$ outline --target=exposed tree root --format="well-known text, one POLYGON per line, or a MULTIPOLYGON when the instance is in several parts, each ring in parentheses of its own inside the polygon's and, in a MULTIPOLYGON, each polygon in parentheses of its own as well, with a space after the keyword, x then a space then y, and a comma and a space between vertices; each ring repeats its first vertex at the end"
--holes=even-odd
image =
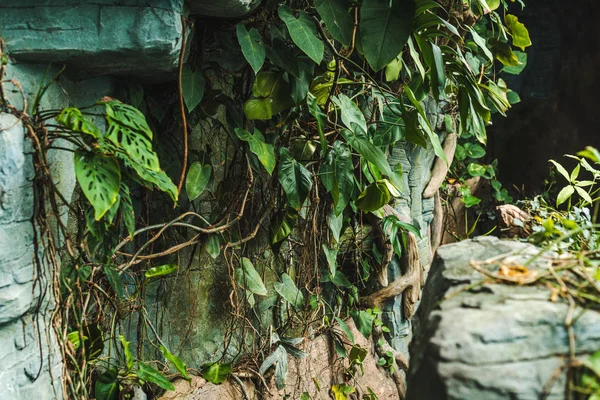
POLYGON ((378 306, 387 301, 403 293, 403 307, 404 317, 407 319, 411 318, 414 313, 416 303, 420 297, 421 282, 423 271, 420 262, 420 258, 416 236, 412 233, 408 231, 407 236, 406 263, 406 274, 395 280, 386 287, 361 299, 362 304, 373 306, 378 306))
POLYGON ((452 163, 453 160, 457 142, 457 135, 454 133, 450 133, 444 142, 444 152, 449 163, 446 163, 442 158, 437 158, 434 165, 431 178, 423 193, 423 198, 431 198, 437 193, 446 177, 448 172, 449 167, 452 163))

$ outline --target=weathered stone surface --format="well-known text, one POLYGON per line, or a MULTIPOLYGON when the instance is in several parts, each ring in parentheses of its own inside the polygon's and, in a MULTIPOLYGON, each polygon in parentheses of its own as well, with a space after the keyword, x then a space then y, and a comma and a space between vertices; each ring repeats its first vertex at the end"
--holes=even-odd
POLYGON ((148 0, 117 2, 105 0, 82 1, 72 0, 46 1, 43 5, 33 0, 8 0, 0 3, 0 34, 6 42, 7 52, 17 60, 45 64, 68 64, 68 72, 75 76, 112 75, 134 75, 138 78, 164 79, 174 77, 182 42, 181 14, 183 6, 182 0, 148 0))
POLYGON ((34 244, 34 229, 31 219, 33 211, 33 193, 32 182, 33 168, 30 155, 30 147, 24 138, 25 132, 20 121, 13 115, 0 113, 0 397, 20 400, 34 397, 41 400, 62 398, 62 388, 60 382, 62 363, 55 353, 56 343, 54 332, 48 329, 51 312, 49 296, 40 298, 42 291, 48 290, 48 271, 38 271, 34 264, 35 249, 34 244), (39 312, 32 312, 39 306, 39 312))
POLYGON ((208 0, 187 0, 186 2, 192 14, 198 14, 204 16, 234 18, 243 16, 251 12, 259 6, 262 2, 262 0, 222 0, 217 2, 208 0))
MULTIPOLYGON (((411 347, 411 368, 409 378, 409 399, 538 399, 555 373, 558 377, 552 386, 548 399, 564 399, 565 372, 558 369, 564 364, 569 351, 569 341, 565 321, 569 305, 565 302, 550 302, 550 292, 545 287, 486 284, 470 291, 459 291, 466 285, 481 281, 484 277, 468 264, 473 260, 482 261, 499 255, 511 253, 514 260, 520 262, 538 253, 540 249, 528 244, 501 240, 489 237, 483 237, 440 247, 425 289, 415 328, 419 333, 411 347), (460 293, 440 303, 444 296, 456 291, 460 293)), ((579 355, 588 354, 600 348, 600 313, 588 310, 581 315, 573 326, 576 340, 575 352, 579 355)), ((531 269, 543 269, 547 260, 542 257, 531 269)))

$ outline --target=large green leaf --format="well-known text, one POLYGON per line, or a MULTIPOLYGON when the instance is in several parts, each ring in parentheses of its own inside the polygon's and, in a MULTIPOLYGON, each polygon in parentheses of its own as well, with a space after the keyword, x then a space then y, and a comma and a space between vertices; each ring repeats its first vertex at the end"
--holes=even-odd
POLYGON ((361 133, 365 133, 368 131, 366 120, 363 113, 357 105, 347 96, 341 93, 339 96, 333 98, 333 101, 340 110, 342 122, 353 132, 361 133))
POLYGON ((76 150, 74 157, 74 167, 77 180, 80 185, 85 196, 93 207, 96 221, 100 220, 113 205, 117 200, 119 192, 121 175, 118 163, 116 159, 112 157, 108 157, 98 153, 76 150))
POLYGON ((300 163, 293 158, 290 152, 287 148, 282 147, 280 150, 280 157, 278 175, 279 182, 284 190, 291 206, 298 210, 301 208, 309 193, 312 187, 312 173, 300 163))
POLYGON ((324 155, 327 149, 327 141, 324 135, 324 130, 326 125, 327 117, 318 105, 315 97, 312 93, 308 93, 307 97, 307 101, 308 109, 311 115, 316 119, 319 135, 321 147, 321 155, 324 155))
POLYGON ((295 44, 315 62, 318 64, 322 61, 324 52, 324 43, 318 38, 315 23, 307 13, 303 11, 299 11, 299 18, 295 17, 292 11, 289 7, 283 5, 279 7, 278 12, 279 17, 283 20, 287 27, 291 37, 295 44))
POLYGON ((202 72, 198 70, 193 71, 187 64, 183 66, 181 79, 182 81, 182 91, 185 103, 187 108, 190 113, 194 110, 201 101, 203 97, 205 88, 205 81, 202 72))
POLYGON ((350 46, 352 38, 352 34, 354 26, 353 18, 350 13, 350 5, 348 0, 315 0, 314 5, 332 36, 336 40, 346 47, 350 46))
POLYGON ((108 370, 99 376, 95 384, 95 394, 96 400, 117 400, 119 392, 119 384, 117 380, 118 372, 116 368, 108 370))
POLYGON ((274 218, 271 224, 271 243, 276 244, 281 242, 285 240, 292 232, 297 223, 298 217, 298 211, 290 207, 287 207, 285 211, 280 213, 280 215, 276 218, 274 218))
POLYGON ((267 296, 268 293, 262 279, 252 263, 248 258, 243 257, 241 261, 241 266, 236 269, 235 274, 236 280, 240 286, 255 294, 263 296, 267 296))
POLYGON ((268 72, 262 71, 256 77, 252 89, 253 97, 246 102, 243 107, 244 112, 247 118, 251 120, 267 120, 272 118, 276 114, 289 108, 294 106, 294 102, 291 96, 291 85, 286 81, 281 73, 268 72))
POLYGON ((415 12, 415 4, 413 0, 364 0, 360 9, 360 17, 359 34, 364 55, 373 70, 378 71, 382 69, 393 60, 401 52, 409 37, 415 12))
POLYGON ((226 363, 215 363, 208 365, 203 366, 203 373, 202 377, 207 381, 217 385, 222 383, 226 381, 232 371, 232 362, 226 363))
POLYGON ((274 170, 276 162, 273 145, 265 143, 263 135, 256 127, 253 134, 243 129, 237 128, 235 130, 236 135, 242 140, 248 143, 251 151, 255 154, 268 173, 271 174, 274 170))
POLYGON ((244 24, 240 23, 236 27, 237 38, 244 56, 256 74, 261 69, 264 63, 266 54, 261 35, 254 27, 249 32, 246 28, 244 24))
POLYGON ((387 185, 383 181, 378 181, 369 185, 359 196, 356 202, 357 206, 364 211, 375 211, 379 209, 388 203, 391 199, 391 195, 387 185))
POLYGON ((355 325, 358 330, 365 338, 369 338, 372 332, 373 323, 376 318, 376 316, 371 309, 366 309, 368 310, 352 311, 350 313, 354 321, 355 325))
POLYGON ((125 165, 134 170, 140 178, 144 181, 143 184, 151 188, 155 186, 162 191, 165 192, 176 202, 178 198, 178 193, 177 188, 163 170, 155 171, 150 170, 136 163, 132 163, 127 159, 123 159, 125 165))
POLYGON ((505 17, 505 23, 513 39, 513 45, 522 49, 523 51, 527 47, 531 46, 532 44, 528 31, 524 24, 519 21, 515 15, 507 14, 505 17))
POLYGON ((166 390, 170 390, 174 391, 175 389, 174 385, 167 379, 158 371, 152 367, 142 362, 138 362, 138 368, 137 375, 140 379, 144 381, 153 383, 166 390))
POLYGON ((301 291, 297 287, 294 282, 288 274, 284 273, 282 276, 282 281, 274 283, 274 288, 277 293, 288 302, 297 310, 301 310, 304 305, 304 297, 301 291))
POLYGON ((153 134, 149 126, 143 113, 134 107, 113 99, 109 101, 101 101, 97 104, 104 104, 105 106, 107 120, 116 122, 145 135, 148 139, 152 140, 153 134))
POLYGON ((177 370, 182 376, 186 380, 190 381, 191 379, 188 374, 186 368, 186 364, 162 345, 160 347, 161 351, 165 358, 173 364, 177 370))
POLYGON ((212 166, 209 164, 203 165, 197 161, 191 165, 187 174, 186 181, 185 185, 187 194, 190 201, 195 200, 203 192, 207 185, 211 177, 212 173, 212 166))

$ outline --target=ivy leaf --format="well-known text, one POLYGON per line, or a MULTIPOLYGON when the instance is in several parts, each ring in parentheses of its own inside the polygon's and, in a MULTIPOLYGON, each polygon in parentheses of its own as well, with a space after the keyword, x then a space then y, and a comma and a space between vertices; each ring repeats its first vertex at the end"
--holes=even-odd
POLYGON ((170 274, 174 272, 178 269, 178 265, 174 264, 167 264, 159 266, 153 267, 149 269, 145 272, 145 277, 149 279, 164 276, 170 274))
POLYGON ((312 188, 312 175, 309 170, 293 158, 289 150, 282 147, 280 150, 280 158, 278 174, 279 182, 284 190, 290 204, 297 210, 301 208, 309 193, 312 188))
POLYGON ((288 302, 297 310, 303 309, 304 301, 304 297, 301 291, 297 287, 294 282, 288 274, 284 273, 282 276, 282 282, 275 282, 274 287, 275 291, 284 299, 288 302))
POLYGON ((113 368, 108 370, 99 376, 95 384, 95 395, 97 400, 117 400, 119 392, 119 385, 117 380, 118 372, 116 368, 113 368))
POLYGON ((344 47, 350 47, 354 25, 353 17, 349 14, 350 6, 348 0, 315 0, 314 3, 315 7, 328 29, 334 39, 341 43, 344 47))
POLYGON ((205 87, 205 83, 203 75, 201 71, 192 71, 189 65, 183 65, 181 81, 182 79, 182 90, 185 103, 189 113, 190 113, 196 108, 203 98, 205 87))
POLYGON ((237 38, 244 56, 256 74, 257 74, 264 64, 265 58, 265 48, 260 34, 254 27, 248 32, 244 24, 240 23, 236 27, 236 32, 237 38))
POLYGON ((289 7, 283 5, 278 8, 278 14, 281 19, 287 26, 291 38, 297 46, 313 60, 316 64, 320 64, 323 58, 324 52, 324 45, 317 35, 317 30, 313 20, 311 18, 306 12, 300 10, 298 19, 295 17, 292 11, 289 7))
POLYGON ((217 385, 222 383, 226 381, 232 370, 232 362, 226 363, 215 363, 208 365, 203 366, 203 373, 202 377, 207 381, 217 385))
POLYGON ((522 49, 523 51, 527 47, 532 45, 528 30, 523 23, 519 22, 518 17, 514 16, 516 15, 507 14, 505 18, 505 23, 513 39, 513 45, 522 49))
POLYGON ((265 143, 263 135, 256 127, 253 134, 243 129, 237 128, 235 130, 236 135, 242 140, 248 143, 250 148, 251 152, 255 154, 270 176, 274 170, 276 162, 275 158, 273 145, 265 143))
POLYGON ((411 0, 396 0, 392 2, 383 0, 363 0, 360 10, 360 16, 359 35, 365 58, 373 70, 379 71, 392 61, 401 52, 409 37, 415 12, 415 3, 411 0))
POLYGON ((486 168, 482 165, 475 163, 470 163, 467 168, 467 169, 469 173, 472 177, 483 176, 486 172, 486 168))
POLYGON ((121 176, 119 166, 115 158, 105 156, 99 153, 76 150, 74 157, 74 167, 77 180, 80 185, 85 196, 93 207, 96 221, 99 221, 117 200, 119 192, 121 176))
POLYGON ((243 257, 241 261, 241 266, 236 269, 235 274, 235 278, 239 285, 251 292, 258 295, 263 296, 267 296, 268 293, 262 279, 259 274, 256 270, 252 262, 247 258, 243 257))
POLYGON ((359 196, 356 202, 356 204, 361 210, 369 212, 378 210, 389 202, 391 198, 391 195, 387 185, 383 181, 378 181, 369 185, 359 196))
POLYGON ((174 385, 167 379, 157 370, 150 366, 142 362, 138 362, 138 367, 137 376, 142 380, 146 382, 150 382, 155 384, 164 389, 174 391, 175 389, 174 385))
POLYGON ((164 357, 174 365, 177 370, 182 376, 186 380, 190 381, 191 379, 187 372, 186 368, 186 364, 180 359, 174 355, 167 349, 161 344, 160 349, 164 357))
POLYGON ((186 178, 186 190, 189 200, 192 201, 199 197, 206 187, 209 181, 212 174, 212 166, 209 164, 203 165, 197 161, 191 165, 186 178))

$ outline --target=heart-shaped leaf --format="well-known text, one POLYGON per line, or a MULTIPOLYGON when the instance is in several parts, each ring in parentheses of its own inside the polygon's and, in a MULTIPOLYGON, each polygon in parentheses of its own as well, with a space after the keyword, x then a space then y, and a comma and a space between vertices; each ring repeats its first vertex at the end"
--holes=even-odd
POLYGON ((295 17, 292 11, 289 7, 283 5, 278 8, 278 14, 281 19, 286 25, 292 39, 297 46, 312 59, 315 63, 320 64, 323 58, 324 50, 324 43, 318 38, 315 23, 307 13, 303 11, 299 11, 299 18, 295 17))
POLYGON ((312 175, 310 171, 300 163, 293 158, 290 152, 287 148, 282 147, 280 150, 280 157, 278 175, 279 182, 284 190, 290 204, 297 210, 301 208, 309 193, 312 187, 312 175))
POLYGON ((241 266, 236 269, 235 274, 235 278, 239 285, 251 292, 258 295, 263 296, 267 296, 268 293, 262 279, 252 263, 248 258, 243 257, 241 261, 241 266))
POLYGON ((242 140, 248 143, 251 151, 256 155, 261 163, 265 168, 267 172, 271 175, 275 167, 276 163, 273 144, 265 143, 263 135, 256 127, 253 134, 243 129, 237 128, 235 130, 236 135, 242 140))
POLYGON ((184 65, 182 71, 182 90, 185 103, 187 108, 190 113, 194 110, 201 101, 203 97, 205 88, 205 81, 202 72, 199 70, 193 71, 188 65, 184 65))
POLYGON ((245 25, 240 23, 236 27, 237 38, 244 56, 256 74, 262 67, 265 60, 265 49, 262 38, 259 32, 253 27, 249 32, 246 28, 245 25))
POLYGON ((190 201, 194 200, 199 197, 206 187, 211 177, 212 173, 212 166, 209 164, 202 165, 200 162, 194 162, 191 166, 188 172, 186 179, 186 190, 188 197, 190 201))

